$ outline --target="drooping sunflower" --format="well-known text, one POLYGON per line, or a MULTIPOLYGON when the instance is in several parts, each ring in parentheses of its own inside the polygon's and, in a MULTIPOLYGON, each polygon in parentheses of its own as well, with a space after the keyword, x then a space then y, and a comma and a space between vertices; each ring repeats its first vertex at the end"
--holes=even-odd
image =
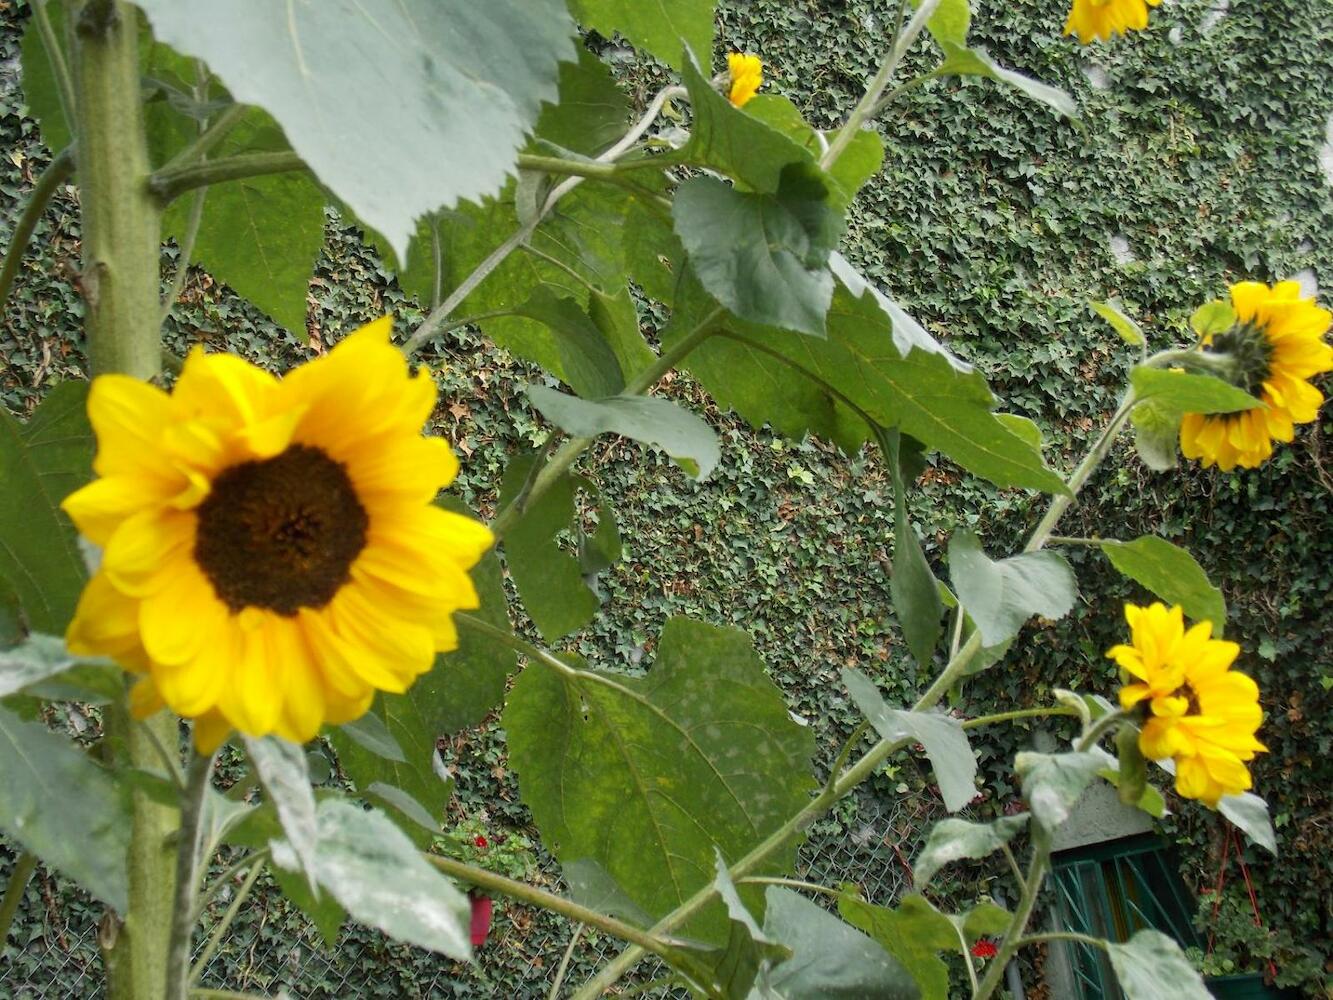
POLYGON ((1208 338, 1207 351, 1225 353, 1233 359, 1236 383, 1262 401, 1262 406, 1229 414, 1185 414, 1180 427, 1181 450, 1186 457, 1229 471, 1237 466, 1256 468, 1272 455, 1274 441, 1291 442, 1295 424, 1313 421, 1325 397, 1307 379, 1333 369, 1333 348, 1322 341, 1333 314, 1315 305, 1313 299, 1302 297, 1299 284, 1289 280, 1270 287, 1260 282, 1244 282, 1231 286, 1230 295, 1237 322, 1229 331, 1208 338))
POLYGON ((1155 603, 1145 608, 1126 603, 1124 612, 1131 629, 1131 644, 1115 646, 1106 654, 1135 680, 1120 690, 1120 704, 1126 711, 1138 707, 1143 715, 1139 744, 1144 756, 1156 760, 1174 759, 1176 767, 1176 790, 1184 797, 1198 799, 1214 809, 1221 797, 1247 791, 1252 783, 1246 762, 1267 749, 1255 737, 1263 718, 1257 685, 1248 675, 1229 669, 1240 649, 1236 643, 1211 638, 1212 623, 1204 621, 1185 629, 1182 608, 1155 603))
POLYGON ((195 744, 209 753, 234 729, 253 736, 276 734, 297 743, 312 739, 323 724, 347 722, 365 713, 376 690, 402 692, 458 641, 451 613, 479 604, 468 572, 493 541, 486 526, 431 504, 459 467, 447 441, 421 435, 437 397, 433 381, 423 373, 411 377, 404 357, 390 342, 391 320, 386 317, 356 331, 328 353, 279 379, 235 356, 192 351, 171 394, 129 376, 107 375, 94 380, 87 409, 97 439, 96 480, 66 498, 63 506, 86 538, 103 547, 101 565, 82 595, 66 641, 74 653, 108 655, 142 676, 132 692, 132 707, 141 717, 166 706, 195 722, 195 744))
POLYGON ((763 82, 762 61, 758 56, 746 53, 729 53, 727 57, 728 61, 729 79, 728 98, 734 106, 741 107, 754 97, 763 82))
POLYGON ((1131 30, 1142 30, 1148 26, 1148 6, 1157 7, 1162 0, 1074 0, 1063 31, 1065 35, 1076 34, 1080 43, 1085 45, 1096 39, 1109 41, 1113 36, 1123 34, 1131 30))

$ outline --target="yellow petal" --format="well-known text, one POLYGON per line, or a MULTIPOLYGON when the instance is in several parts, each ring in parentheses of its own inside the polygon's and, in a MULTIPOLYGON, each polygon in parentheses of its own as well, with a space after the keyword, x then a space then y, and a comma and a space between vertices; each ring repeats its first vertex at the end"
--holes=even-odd
POLYGON ((119 590, 134 596, 144 596, 163 586, 171 578, 174 560, 191 558, 197 517, 191 513, 168 510, 149 510, 132 515, 119 526, 109 540, 103 554, 102 569, 119 590))

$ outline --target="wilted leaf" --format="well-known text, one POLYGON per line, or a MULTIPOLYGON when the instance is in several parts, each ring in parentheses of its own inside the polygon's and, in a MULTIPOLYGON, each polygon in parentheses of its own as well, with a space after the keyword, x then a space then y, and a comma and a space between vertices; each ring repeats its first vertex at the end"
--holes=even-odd
POLYGON ((1078 592, 1073 572, 1064 558, 1054 552, 1031 552, 995 561, 986 556, 974 534, 961 529, 951 537, 949 549, 950 578, 959 599, 976 625, 986 646, 996 646, 1015 636, 1033 614, 1056 620, 1068 613, 1078 592))
POLYGON ((932 827, 926 843, 914 864, 913 880, 917 889, 924 889, 936 872, 946 865, 963 858, 983 858, 998 850, 1026 827, 1028 820, 1027 813, 1014 816, 1002 817, 990 823, 976 823, 952 818, 939 821, 932 827))

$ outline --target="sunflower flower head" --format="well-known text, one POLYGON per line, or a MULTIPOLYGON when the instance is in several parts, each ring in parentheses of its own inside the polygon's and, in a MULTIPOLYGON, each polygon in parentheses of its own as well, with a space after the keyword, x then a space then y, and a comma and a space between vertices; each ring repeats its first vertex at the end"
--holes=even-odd
POLYGON ((1121 708, 1140 711, 1142 725, 1139 743, 1145 758, 1176 761, 1176 790, 1184 797, 1198 799, 1214 809, 1222 796, 1242 793, 1252 785, 1246 762, 1267 749, 1254 736, 1262 720, 1258 687, 1251 678, 1230 668, 1240 649, 1235 643, 1211 638, 1211 623, 1205 621, 1185 629, 1182 608, 1155 603, 1147 607, 1125 604, 1125 615, 1131 630, 1131 643, 1114 646, 1107 654, 1131 679, 1120 691, 1121 708))
POLYGON ((1114 36, 1124 34, 1131 30, 1142 30, 1148 26, 1148 6, 1156 7, 1162 0, 1073 0, 1064 29, 1064 35, 1076 34, 1080 43, 1086 45, 1096 39, 1108 41, 1114 36))
POLYGON ((729 74, 728 98, 734 106, 741 107, 753 98, 763 83, 763 65, 761 59, 756 55, 744 53, 729 53, 727 57, 729 74))
POLYGON ((327 354, 300 367, 281 380, 235 356, 192 351, 171 394, 127 376, 107 375, 94 380, 87 409, 97 441, 96 480, 67 497, 63 505, 83 535, 103 548, 101 565, 84 590, 66 638, 71 652, 110 656, 141 677, 131 694, 131 707, 142 717, 164 706, 195 722, 195 744, 209 753, 234 729, 253 736, 276 734, 299 744, 314 737, 322 725, 348 722, 366 712, 376 691, 401 692, 432 665, 436 653, 457 648, 453 611, 478 607, 468 571, 492 543, 487 527, 431 504, 439 489, 451 482, 459 465, 446 441, 421 435, 437 394, 429 376, 410 376, 404 356, 388 341, 392 321, 386 317, 356 331, 327 354))

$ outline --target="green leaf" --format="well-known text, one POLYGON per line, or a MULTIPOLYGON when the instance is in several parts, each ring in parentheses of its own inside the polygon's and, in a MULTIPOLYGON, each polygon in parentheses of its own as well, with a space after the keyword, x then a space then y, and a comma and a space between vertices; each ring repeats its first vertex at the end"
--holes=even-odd
POLYGON ((1107 540, 1100 542, 1101 549, 1118 571, 1142 585, 1170 605, 1179 604, 1191 620, 1212 622, 1214 636, 1221 638, 1226 618, 1226 605, 1222 592, 1210 582, 1204 570, 1190 552, 1156 536, 1145 535, 1129 542, 1107 540))
POLYGON ((653 923, 653 919, 634 903, 620 886, 600 864, 591 858, 581 858, 562 863, 561 874, 569 889, 570 896, 579 904, 594 910, 629 922, 645 929, 653 923))
POLYGON ((1031 752, 1019 752, 1015 758, 1015 768, 1022 781, 1023 795, 1037 824, 1047 832, 1053 832, 1068 819, 1071 809, 1104 766, 1103 752, 1084 751, 1053 755, 1031 752))
POLYGON ((368 795, 392 807, 424 829, 433 834, 440 832, 441 823, 439 819, 431 814, 418 800, 399 787, 384 782, 374 781, 364 789, 368 795))
POLYGON ((546 418, 574 437, 592 438, 602 434, 616 434, 659 447, 672 457, 689 459, 695 465, 694 479, 706 479, 721 457, 716 434, 700 417, 671 401, 657 397, 635 396, 616 396, 595 400, 579 399, 539 385, 528 385, 525 390, 533 404, 546 418))
POLYGON ((835 285, 826 263, 842 231, 842 216, 829 204, 827 184, 808 169, 793 165, 784 172, 776 194, 741 192, 717 178, 700 176, 686 181, 676 192, 673 208, 675 230, 687 252, 690 265, 707 291, 740 319, 824 337, 826 316, 835 285))
POLYGON ((572 298, 557 296, 548 286, 538 286, 514 312, 534 320, 546 327, 545 343, 535 341, 517 352, 536 361, 565 381, 578 393, 595 398, 614 395, 624 388, 624 377, 615 353, 602 331, 578 302, 572 298))
POLYGON ((1259 406, 1261 401, 1240 388, 1213 376, 1139 365, 1131 373, 1131 380, 1138 403, 1151 400, 1153 404, 1175 415, 1187 413, 1225 413, 1241 411, 1259 406))
POLYGON ((579 47, 576 61, 563 63, 559 66, 557 103, 544 106, 534 131, 536 136, 575 153, 594 157, 619 141, 626 132, 630 109, 611 72, 603 61, 585 48, 579 47))
POLYGON ((481 6, 462 0, 403 0, 398 4, 368 6, 345 0, 282 6, 254 0, 223 9, 209 0, 141 0, 156 37, 186 55, 203 59, 239 101, 264 108, 278 121, 293 147, 328 188, 388 239, 402 261, 418 216, 499 190, 544 101, 556 98, 557 61, 573 59, 572 24, 561 0, 496 0, 481 6))
POLYGON ((580 523, 578 527, 579 541, 578 556, 581 569, 585 576, 600 574, 620 561, 623 553, 620 533, 613 508, 604 496, 597 491, 595 484, 580 476, 580 482, 585 488, 601 497, 597 510, 597 527, 591 534, 587 533, 580 523))
POLYGON ((947 58, 933 71, 932 75, 974 75, 994 79, 1018 90, 1033 99, 1050 107, 1060 114, 1073 119, 1076 115, 1076 107, 1071 96, 1064 90, 1044 84, 1024 75, 1005 68, 996 63, 984 48, 976 47, 969 48, 960 43, 937 38, 947 58))
POLYGON ((697 58, 709 58, 713 49, 714 0, 573 0, 572 7, 579 22, 609 37, 617 33, 663 62, 678 70, 682 68, 682 40, 697 58))
MULTIPOLYGON (((59 152, 71 144, 73 136, 61 103, 54 70, 39 33, 35 17, 30 17, 25 25, 21 42, 22 80, 24 96, 34 118, 39 122, 42 139, 52 152, 59 152)), ((45 3, 45 10, 51 23, 53 33, 58 40, 65 37, 64 3, 45 3)), ((66 64, 71 60, 66 52, 66 64)))
POLYGON ((94 444, 86 413, 88 382, 64 382, 51 390, 25 426, 0 408, 0 576, 12 586, 31 630, 54 635, 63 634, 74 612, 87 573, 72 523, 58 508, 63 499, 90 479, 94 444))
MULTIPOLYGON (((622 372, 636 373, 655 361, 657 356, 645 340, 640 327, 638 313, 632 296, 627 285, 622 285, 613 293, 595 289, 589 293, 588 313, 615 355, 622 372)), ((640 239, 651 239, 650 234, 640 233, 640 239)))
MULTIPOLYGON (((552 642, 580 628, 591 620, 599 605, 597 595, 585 584, 579 560, 558 545, 556 537, 572 525, 575 515, 575 485, 573 479, 564 474, 542 494, 524 505, 522 514, 504 537, 507 567, 530 618, 547 641, 552 642)), ((531 472, 535 455, 512 458, 505 472, 500 491, 500 508, 504 509, 519 496, 531 472)))
POLYGON ((950 539, 949 552, 950 578, 961 602, 977 626, 986 646, 996 646, 1015 636, 1027 620, 1035 614, 1053 620, 1063 617, 1072 607, 1077 591, 1074 575, 1066 560, 1056 553, 1043 551, 1022 554, 997 561, 986 556, 974 533, 960 529, 950 539))
MULTIPOLYGON (((723 318, 719 333, 692 350, 685 363, 722 406, 731 406, 756 427, 769 422, 780 433, 798 439, 807 433, 817 433, 853 453, 871 432, 862 414, 883 427, 899 427, 902 432, 950 456, 969 470, 1001 485, 1018 485, 1055 493, 1067 492, 1062 481, 1043 462, 1040 452, 1013 432, 992 411, 996 402, 980 375, 947 354, 921 327, 894 319, 885 304, 887 298, 848 288, 836 253, 830 263, 840 277, 828 316, 828 339, 746 324, 732 318, 723 318)), ((703 291, 685 280, 676 294, 674 318, 661 336, 668 346, 689 331, 706 308, 703 291)))
MULTIPOLYGON (((927 29, 939 44, 952 43, 958 46, 965 46, 970 25, 971 14, 969 0, 942 0, 927 22, 927 29)), ((914 6, 921 7, 921 0, 913 0, 914 6)))
MULTIPOLYGON (((244 178, 208 188, 192 259, 296 335, 305 337, 308 284, 323 244, 325 197, 317 185, 301 172, 244 178)), ((287 147, 282 133, 266 115, 254 109, 228 133, 216 155, 223 156, 251 150, 279 150, 287 147)), ((163 233, 183 241, 194 201, 192 195, 173 202, 162 218, 163 233)))
POLYGON ((916 1000, 918 992, 909 973, 870 938, 795 892, 779 887, 767 888, 764 934, 790 948, 793 955, 773 968, 768 977, 769 996, 786 1000, 861 1000, 872 997, 878 1000, 916 1000))
POLYGON ((404 762, 406 758, 401 747, 380 716, 374 712, 368 712, 360 718, 341 725, 338 730, 361 747, 380 757, 393 762, 404 762))
POLYGON ((660 155, 663 164, 684 163, 705 168, 730 176, 755 193, 777 194, 787 167, 800 163, 817 177, 820 173, 814 153, 776 128, 732 105, 728 99, 717 91, 692 57, 682 67, 682 80, 688 90, 693 117, 690 139, 681 149, 660 155))
POLYGON ((1136 451, 1146 466, 1155 471, 1170 471, 1177 466, 1177 447, 1181 415, 1155 401, 1137 404, 1131 412, 1131 422, 1134 429, 1136 451))
POLYGON ((944 609, 935 578, 907 515, 907 503, 902 462, 901 434, 896 429, 884 433, 889 453, 886 457, 889 463, 894 490, 894 553, 890 584, 890 592, 895 614, 914 658, 924 667, 930 664, 942 630, 940 619, 944 609))
POLYGON ((939 821, 932 827, 926 843, 914 864, 913 883, 919 889, 924 890, 935 873, 946 865, 963 858, 980 859, 998 850, 1027 826, 1029 816, 1025 813, 1013 816, 1003 817, 989 823, 977 823, 951 818, 939 821))
POLYGON ((128 878, 125 860, 131 832, 128 800, 112 776, 75 745, 49 731, 42 723, 25 721, 0 706, 0 831, 122 914, 128 907, 128 878))
POLYGON ((961 724, 956 720, 940 714, 897 710, 888 707, 873 682, 853 668, 843 668, 842 679, 857 706, 884 739, 911 739, 923 745, 930 760, 946 807, 952 812, 963 808, 976 796, 975 779, 977 769, 976 760, 961 724))
POLYGON ((1192 313, 1189 321, 1191 327, 1200 338, 1211 336, 1225 332, 1236 324, 1237 317, 1230 303, 1222 300, 1213 300, 1201 306, 1192 313))
POLYGON ((347 915, 343 908, 329 892, 317 893, 303 875, 274 865, 269 868, 283 895, 305 914, 315 926, 327 948, 332 949, 336 946, 347 915))
MULTIPOLYGON (((864 184, 882 168, 884 155, 883 141, 874 129, 858 129, 842 154, 823 175, 831 182, 830 203, 840 211, 846 208, 864 184)), ((793 102, 779 95, 759 94, 748 101, 743 108, 744 113, 758 119, 802 146, 814 161, 818 160, 826 146, 834 141, 838 131, 818 133, 814 127, 807 123, 793 102)))
MULTIPOLYGON (((813 735, 790 719, 787 707, 744 633, 677 618, 665 625, 652 669, 642 679, 587 671, 565 674, 539 663, 523 671, 511 691, 503 720, 523 799, 530 807, 545 844, 560 860, 590 858, 600 864, 638 906, 657 919, 712 881, 715 846, 730 861, 742 856, 806 803, 814 782, 810 775, 813 735)), ((715 943, 727 940, 727 920, 720 906, 709 907, 681 933, 715 943)), ((794 842, 773 857, 765 872, 786 870, 795 849, 794 842)))
POLYGON ((1263 798, 1250 792, 1246 792, 1236 795, 1223 796, 1219 801, 1218 809, 1225 817, 1254 841, 1275 856, 1277 855, 1277 843, 1267 804, 1263 798))
POLYGON ((1111 302, 1091 302, 1091 306, 1094 311, 1111 325, 1124 342, 1132 346, 1142 346, 1146 344, 1146 337, 1138 324, 1111 302))
POLYGON ((1111 964, 1127 1000, 1209 1000, 1212 996, 1200 976, 1175 940, 1157 930, 1140 930, 1124 943, 1107 942, 1106 947, 1111 964))
MULTIPOLYGON (((317 848, 314 857, 314 882, 329 893, 357 922, 379 929, 394 939, 462 960, 470 959, 470 906, 466 895, 424 860, 412 842, 384 815, 333 798, 322 800, 318 807, 317 848)), ((273 844, 273 860, 278 866, 295 871, 300 865, 289 841, 280 841, 273 844)))
MULTIPOLYGON (((1167 814, 1165 798, 1157 788, 1145 780, 1138 787, 1139 793, 1136 799, 1127 803, 1156 818, 1161 818, 1167 814)), ((1121 771, 1121 761, 1098 746, 1089 752, 1097 754, 1102 761, 1103 768, 1096 773, 1119 790, 1122 786, 1121 771)), ((1117 742, 1121 739, 1121 734, 1127 730, 1133 733, 1137 741, 1137 729, 1127 726, 1117 732, 1117 742)), ((1131 781, 1137 783, 1131 773, 1131 781)))
POLYGON ((1119 728, 1115 735, 1116 754, 1118 762, 1116 785, 1121 803, 1135 807, 1141 800, 1147 789, 1147 769, 1146 762, 1139 747, 1139 731, 1134 727, 1126 725, 1119 728))
POLYGON ((768 1000, 776 995, 772 989, 769 978, 773 965, 793 956, 791 949, 771 937, 760 927, 740 896, 730 877, 726 861, 718 851, 715 856, 715 887, 730 920, 728 945, 708 963, 716 989, 709 993, 731 1000, 745 1000, 755 994, 768 1000))
POLYGON ((285 837, 296 863, 286 866, 303 872, 314 882, 316 870, 316 844, 318 837, 315 800, 309 777, 306 755, 301 747, 275 736, 256 738, 245 736, 244 741, 247 753, 261 782, 268 801, 273 803, 285 837))
POLYGON ((62 639, 49 635, 33 634, 13 649, 0 650, 0 698, 6 697, 67 670, 74 665, 76 659, 68 652, 62 639))

